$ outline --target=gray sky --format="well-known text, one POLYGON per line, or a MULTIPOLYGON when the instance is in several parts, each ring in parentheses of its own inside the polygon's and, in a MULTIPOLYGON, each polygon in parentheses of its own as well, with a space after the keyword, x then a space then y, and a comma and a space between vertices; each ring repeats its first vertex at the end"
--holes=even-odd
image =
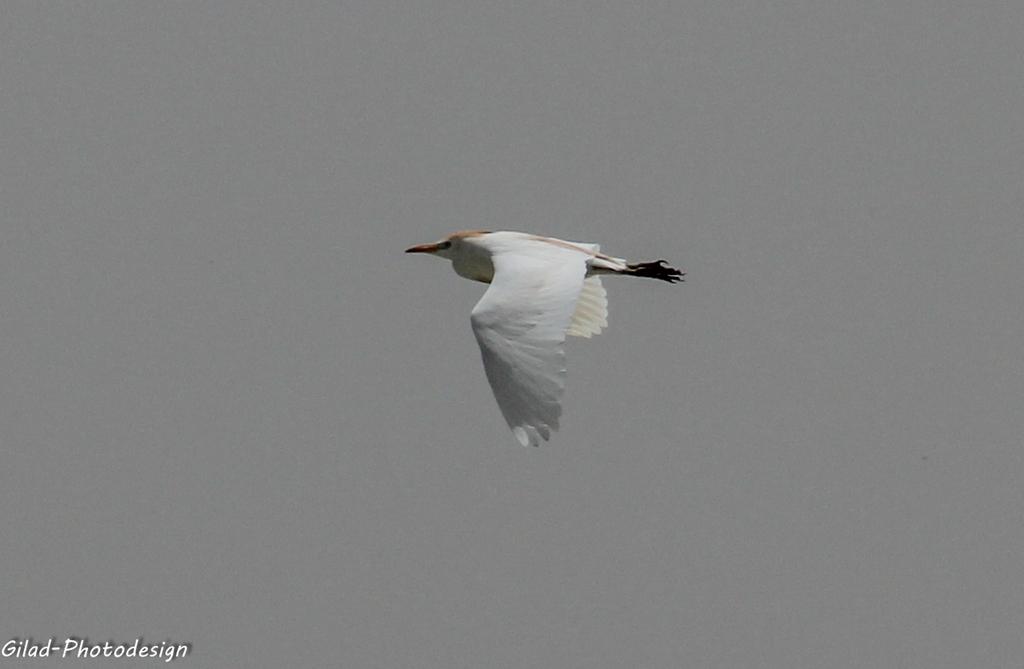
POLYGON ((1024 8, 1009 2, 454 3, 132 3, 7 3, 0 29, 0 375, 1 629, 6 636, 192 642, 187 666, 502 667, 518 668, 807 667, 991 668, 1017 666, 1024 653, 1024 363, 1022 359, 1024 124, 1024 8), (686 285, 609 279, 610 328, 597 339, 571 341, 563 430, 543 449, 517 446, 490 395, 467 317, 483 287, 456 277, 446 263, 401 254, 407 246, 475 227, 527 231, 598 243, 615 256, 669 260, 690 272, 686 285))

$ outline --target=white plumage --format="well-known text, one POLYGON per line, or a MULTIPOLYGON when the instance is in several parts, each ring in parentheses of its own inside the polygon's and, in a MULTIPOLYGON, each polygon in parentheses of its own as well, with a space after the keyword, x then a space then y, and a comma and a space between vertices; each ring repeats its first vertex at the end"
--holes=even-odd
POLYGON ((672 283, 682 280, 683 273, 661 261, 634 264, 601 253, 597 244, 584 244, 516 232, 469 231, 456 233, 439 242, 412 247, 408 253, 429 253, 450 259, 458 275, 491 284, 471 313, 471 325, 480 348, 486 374, 504 418, 521 444, 537 446, 558 428, 566 375, 564 342, 567 335, 589 338, 607 326, 607 298, 599 274, 617 274, 656 278, 672 283))
POLYGON ((603 328, 607 327, 607 297, 599 275, 585 277, 567 333, 567 335, 588 338, 601 332, 603 328))

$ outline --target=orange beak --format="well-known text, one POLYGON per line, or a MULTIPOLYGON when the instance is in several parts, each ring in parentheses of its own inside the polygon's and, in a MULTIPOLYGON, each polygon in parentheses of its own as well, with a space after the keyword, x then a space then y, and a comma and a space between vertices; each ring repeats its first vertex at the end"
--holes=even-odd
POLYGON ((438 243, 430 243, 428 244, 423 244, 411 247, 405 250, 405 253, 434 253, 438 251, 438 243))

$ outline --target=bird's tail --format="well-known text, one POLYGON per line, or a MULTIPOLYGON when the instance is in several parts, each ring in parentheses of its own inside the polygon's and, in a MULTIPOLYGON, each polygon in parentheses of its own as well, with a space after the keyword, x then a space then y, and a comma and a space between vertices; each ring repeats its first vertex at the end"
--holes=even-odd
POLYGON ((635 263, 630 263, 626 265, 626 270, 619 273, 632 276, 651 278, 673 283, 682 282, 686 273, 676 268, 669 266, 665 260, 658 260, 658 261, 635 263))

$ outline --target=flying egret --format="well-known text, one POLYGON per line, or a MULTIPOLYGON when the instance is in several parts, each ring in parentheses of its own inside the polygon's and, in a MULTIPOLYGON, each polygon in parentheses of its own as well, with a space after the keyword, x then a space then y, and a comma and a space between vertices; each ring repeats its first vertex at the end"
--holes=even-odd
POLYGON ((607 326, 607 298, 599 275, 608 274, 654 278, 671 283, 683 281, 684 272, 667 265, 665 261, 634 263, 601 253, 597 244, 581 243, 519 232, 474 230, 455 233, 438 242, 410 247, 405 253, 427 253, 451 260, 457 275, 490 285, 471 313, 471 325, 481 351, 485 372, 501 412, 520 444, 536 446, 558 428, 566 374, 563 345, 567 335, 589 338, 607 326))

